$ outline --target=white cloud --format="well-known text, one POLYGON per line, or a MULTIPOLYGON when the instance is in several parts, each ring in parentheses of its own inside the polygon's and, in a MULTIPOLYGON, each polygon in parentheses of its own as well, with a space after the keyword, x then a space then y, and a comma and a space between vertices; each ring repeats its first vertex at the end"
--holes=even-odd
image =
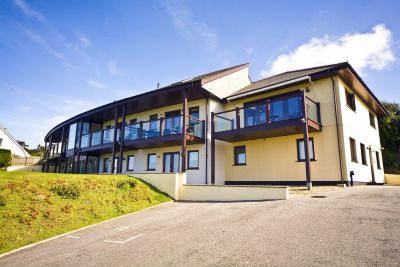
POLYGON ((15 5, 17 5, 21 10, 24 14, 30 17, 32 17, 42 22, 45 21, 45 17, 41 14, 30 7, 22 0, 14 0, 15 5))
POLYGON ((94 87, 97 88, 101 89, 103 88, 107 88, 107 85, 104 84, 97 81, 91 80, 93 79, 89 79, 87 80, 88 84, 89 84, 94 87))
POLYGON ((247 54, 251 55, 254 51, 254 49, 250 47, 243 47, 243 49, 247 54))
POLYGON ((114 60, 108 62, 107 67, 108 72, 113 75, 123 75, 127 72, 126 71, 122 69, 118 66, 118 62, 114 60))
POLYGON ((78 38, 82 47, 85 48, 90 46, 91 44, 91 43, 87 36, 81 33, 79 33, 78 36, 78 38))
POLYGON ((304 68, 347 61, 361 74, 365 68, 369 68, 380 71, 395 61, 395 56, 392 47, 392 33, 384 24, 380 24, 373 27, 371 32, 363 33, 348 33, 336 39, 330 36, 326 36, 322 38, 313 38, 306 43, 299 46, 293 51, 286 54, 281 54, 274 60, 269 69, 261 71, 260 75, 264 77, 275 74, 291 70, 304 68))
POLYGON ((193 21, 188 10, 183 3, 177 0, 166 0, 165 3, 166 11, 173 21, 175 27, 182 36, 186 38, 191 39, 202 42, 203 44, 211 50, 217 49, 218 45, 218 36, 217 31, 213 29, 205 23, 201 22, 193 21))

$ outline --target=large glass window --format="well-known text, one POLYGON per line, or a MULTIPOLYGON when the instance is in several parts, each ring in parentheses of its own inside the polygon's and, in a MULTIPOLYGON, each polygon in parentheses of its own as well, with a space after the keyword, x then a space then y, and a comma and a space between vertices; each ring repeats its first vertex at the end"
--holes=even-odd
POLYGON ((197 150, 193 151, 188 151, 188 169, 198 169, 199 167, 199 151, 197 150))
POLYGON ((111 169, 111 160, 109 158, 105 158, 103 161, 103 172, 105 173, 109 173, 111 169))
POLYGON ((236 146, 238 147, 234 147, 234 165, 245 165, 246 163, 246 153, 245 146, 236 146))
POLYGON ((77 125, 76 123, 69 126, 68 148, 69 149, 74 149, 75 147, 75 142, 77 129, 77 125))
POLYGON ((254 126, 257 125, 266 123, 266 104, 263 104, 259 105, 246 107, 242 110, 244 110, 244 127, 254 126))
POLYGON ((147 161, 147 171, 155 171, 156 169, 156 158, 157 158, 156 154, 148 154, 147 161))
POLYGON ((98 171, 98 157, 96 156, 88 156, 87 169, 87 173, 97 173, 98 171))
MULTIPOLYGON (((298 139, 297 142, 297 149, 298 161, 304 161, 305 159, 305 154, 304 139, 298 139)), ((309 154, 310 160, 315 160, 314 145, 314 140, 313 138, 309 138, 309 154)))

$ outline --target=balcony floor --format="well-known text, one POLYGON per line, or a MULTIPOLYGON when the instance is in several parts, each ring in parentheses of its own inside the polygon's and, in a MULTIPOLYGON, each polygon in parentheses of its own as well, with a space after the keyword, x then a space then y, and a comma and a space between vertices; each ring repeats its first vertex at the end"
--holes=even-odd
MULTIPOLYGON (((129 141, 125 141, 124 145, 125 149, 143 149, 154 148, 174 146, 178 146, 182 145, 182 134, 177 134, 175 135, 164 136, 158 137, 154 137, 145 139, 129 141)), ((205 143, 205 139, 189 135, 187 135, 187 143, 188 145, 193 144, 200 144, 205 143)))
MULTIPOLYGON (((295 119, 293 120, 289 120, 271 123, 269 124, 264 124, 238 129, 219 132, 214 133, 214 139, 229 142, 236 142, 252 140, 266 138, 284 136, 299 134, 303 134, 303 124, 301 119, 295 119)), ((322 130, 322 126, 319 124, 311 120, 308 120, 308 128, 309 132, 317 132, 322 130)))

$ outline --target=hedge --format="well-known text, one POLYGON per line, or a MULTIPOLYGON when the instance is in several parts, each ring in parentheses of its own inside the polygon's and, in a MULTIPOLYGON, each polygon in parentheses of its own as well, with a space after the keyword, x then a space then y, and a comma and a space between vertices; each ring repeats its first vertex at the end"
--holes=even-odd
POLYGON ((6 167, 11 165, 11 161, 12 159, 11 155, 11 151, 6 149, 0 149, 0 168, 2 167, 6 167))

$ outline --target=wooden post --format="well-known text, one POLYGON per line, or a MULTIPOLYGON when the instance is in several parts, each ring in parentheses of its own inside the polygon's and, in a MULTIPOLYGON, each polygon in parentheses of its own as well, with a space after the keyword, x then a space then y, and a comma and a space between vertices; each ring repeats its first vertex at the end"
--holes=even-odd
POLYGON ((237 106, 235 110, 236 122, 236 130, 239 130, 240 128, 240 114, 239 109, 237 106))
POLYGON ((301 102, 302 100, 303 112, 303 138, 304 142, 305 160, 306 180, 307 188, 311 190, 312 185, 311 178, 310 159, 309 148, 309 142, 308 123, 306 101, 305 91, 302 91, 301 102))
POLYGON ((115 166, 115 145, 117 134, 118 115, 118 107, 115 107, 115 111, 114 126, 113 140, 112 145, 112 151, 111 168, 111 174, 114 174, 115 166))
MULTIPOLYGON (((74 172, 79 174, 80 170, 80 153, 82 137, 83 129, 83 118, 81 118, 80 124, 79 139, 77 151, 77 157, 76 172, 74 172)), ((74 160, 75 162, 75 159, 74 160)))
POLYGON ((84 172, 86 174, 87 173, 88 159, 89 156, 87 155, 85 156, 86 160, 85 158, 84 172))
POLYGON ((43 159, 42 168, 42 172, 45 172, 46 161, 48 160, 47 149, 47 141, 45 141, 45 147, 43 159))
POLYGON ((123 157, 124 139, 125 126, 126 114, 126 105, 125 103, 122 107, 122 120, 120 132, 120 142, 119 153, 119 157, 118 164, 117 173, 122 173, 123 165, 123 157))
POLYGON ((215 184, 215 143, 214 132, 215 128, 214 121, 214 114, 215 113, 211 112, 211 184, 215 184))
POLYGON ((50 135, 50 139, 49 146, 50 151, 46 154, 48 154, 46 164, 46 172, 49 172, 49 159, 51 155, 52 139, 52 135, 50 135))
POLYGON ((62 129, 61 144, 61 148, 59 156, 58 164, 59 168, 59 173, 61 169, 61 167, 60 169, 61 165, 61 160, 63 152, 64 136, 65 127, 64 125, 62 129))
POLYGON ((187 121, 188 110, 187 103, 187 89, 185 89, 183 95, 183 106, 182 111, 183 109, 183 114, 182 137, 182 156, 181 171, 184 172, 186 171, 186 157, 187 133, 186 129, 187 121))

